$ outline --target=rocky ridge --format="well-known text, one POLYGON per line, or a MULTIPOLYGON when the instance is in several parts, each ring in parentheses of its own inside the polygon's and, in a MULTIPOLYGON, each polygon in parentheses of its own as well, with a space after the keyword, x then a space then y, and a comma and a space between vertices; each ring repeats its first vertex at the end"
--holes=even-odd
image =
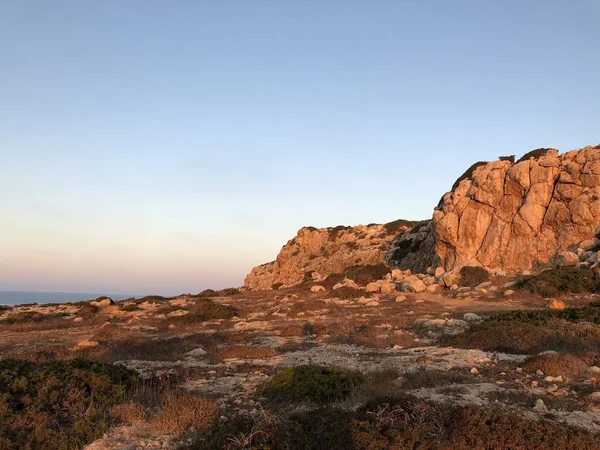
POLYGON ((508 157, 492 162, 475 164, 459 179, 452 190, 444 195, 435 210, 430 224, 416 233, 400 236, 395 240, 387 257, 388 262, 400 268, 421 272, 428 267, 442 266, 447 272, 469 264, 512 271, 534 270, 568 251, 575 252, 579 248, 590 251, 600 218, 600 146, 571 151, 560 155, 555 149, 538 149, 514 163, 514 157, 508 157))
POLYGON ((332 273, 340 273, 354 265, 374 265, 382 263, 393 239, 398 235, 414 227, 418 222, 400 220, 383 225, 379 224, 361 225, 353 227, 340 226, 331 228, 302 227, 295 237, 283 246, 275 261, 255 267, 245 279, 244 286, 252 290, 268 290, 295 285, 305 281, 305 277, 310 276, 310 280, 318 281, 332 273))

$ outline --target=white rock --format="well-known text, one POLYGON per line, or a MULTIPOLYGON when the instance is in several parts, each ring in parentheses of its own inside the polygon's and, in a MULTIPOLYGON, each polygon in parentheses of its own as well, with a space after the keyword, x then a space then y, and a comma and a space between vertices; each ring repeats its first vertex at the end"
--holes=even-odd
POLYGON ((464 320, 456 319, 449 319, 446 324, 447 326, 452 327, 466 327, 469 325, 464 320))
POLYGON ((324 286, 320 285, 316 285, 311 287, 311 292, 314 293, 326 292, 326 290, 324 286))
POLYGON ((544 378, 544 381, 550 383, 563 383, 563 377, 561 376, 554 377, 552 376, 548 376, 544 378))
POLYGON ((369 307, 374 307, 379 306, 379 302, 378 302, 374 300, 373 300, 369 302, 364 306, 369 307))
POLYGON ((479 321, 483 320, 482 317, 474 313, 465 313, 463 317, 464 320, 468 322, 475 321, 479 321))
POLYGON ((534 407, 532 409, 538 412, 548 412, 548 408, 547 407, 542 399, 537 399, 534 407))

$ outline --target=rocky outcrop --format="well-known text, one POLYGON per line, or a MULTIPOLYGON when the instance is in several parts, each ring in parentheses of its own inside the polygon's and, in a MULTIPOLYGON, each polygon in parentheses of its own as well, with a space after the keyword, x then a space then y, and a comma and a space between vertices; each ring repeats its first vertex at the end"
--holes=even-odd
POLYGON ((576 250, 580 242, 594 238, 600 219, 600 146, 571 151, 560 155, 555 149, 540 149, 529 154, 517 162, 511 157, 488 163, 479 163, 471 167, 457 182, 452 190, 443 196, 429 225, 397 238, 387 256, 388 263, 401 268, 421 272, 428 267, 442 266, 447 272, 469 264, 514 271, 531 269, 569 250, 576 250))
POLYGON ((382 263, 393 239, 398 235, 415 226, 416 222, 400 220, 383 225, 373 224, 364 226, 325 228, 304 227, 299 230, 296 237, 289 241, 281 250, 275 261, 255 267, 245 279, 244 287, 254 290, 267 290, 284 286, 296 285, 304 281, 308 277, 318 281, 332 273, 342 273, 346 268, 356 265, 374 265, 382 263))

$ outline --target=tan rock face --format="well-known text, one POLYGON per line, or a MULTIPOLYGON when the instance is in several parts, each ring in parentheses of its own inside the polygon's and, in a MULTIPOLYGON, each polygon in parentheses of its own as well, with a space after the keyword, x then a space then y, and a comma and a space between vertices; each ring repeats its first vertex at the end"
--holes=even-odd
POLYGON ((302 228, 298 232, 296 237, 288 242, 281 250, 275 261, 255 267, 245 279, 244 286, 252 290, 269 290, 278 284, 289 286, 301 283, 309 272, 318 272, 323 278, 332 273, 342 273, 346 268, 356 265, 374 265, 382 263, 392 241, 397 235, 414 226, 413 222, 406 222, 395 226, 375 224, 366 226, 325 228, 318 229, 311 227, 302 228))
MULTIPOLYGON (((557 150, 548 150, 544 155, 515 163, 508 160, 491 162, 476 168, 470 177, 460 182, 454 190, 445 194, 435 211, 426 237, 415 238, 419 245, 408 253, 399 251, 403 237, 395 241, 387 259, 393 266, 423 272, 423 266, 419 261, 426 261, 433 268, 435 263, 450 272, 467 264, 509 270, 530 270, 536 260, 546 262, 558 254, 563 254, 577 243, 594 238, 596 228, 600 222, 600 147, 587 147, 560 155, 557 150)), ((573 264, 570 260, 564 264, 573 264)))

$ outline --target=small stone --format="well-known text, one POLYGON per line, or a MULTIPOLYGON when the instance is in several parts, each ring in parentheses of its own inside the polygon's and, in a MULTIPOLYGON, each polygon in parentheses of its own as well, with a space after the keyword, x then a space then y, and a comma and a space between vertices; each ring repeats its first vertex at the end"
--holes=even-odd
POLYGON ((504 296, 510 296, 514 295, 515 291, 510 289, 509 289, 504 292, 504 296))
POLYGON ((547 391, 549 393, 553 393, 559 390, 559 389, 558 385, 554 384, 548 388, 547 391))
POLYGON ((326 292, 326 290, 324 286, 320 285, 316 285, 311 287, 311 292, 314 293, 326 292))
POLYGON ((566 307, 565 303, 561 300, 556 299, 552 299, 548 306, 549 309, 554 310, 564 310, 566 307))
POLYGON ((359 298, 358 303, 361 304, 366 304, 370 302, 372 300, 368 300, 370 299, 363 297, 365 296, 363 296, 359 298))
POLYGON ((536 373, 536 375, 542 377, 544 376, 544 372, 540 371, 542 370, 537 370, 536 373))
POLYGON ((544 381, 550 383, 563 383, 563 377, 561 376, 551 377, 553 376, 548 376, 544 378, 544 381))
POLYGON ((397 296, 395 300, 396 303, 401 303, 406 301, 407 299, 408 298, 404 295, 399 295, 401 296, 397 296))
POLYGON ((369 307, 374 307, 379 306, 379 302, 378 302, 374 300, 373 300, 369 302, 364 306, 369 307))
POLYGON ((517 373, 522 373, 523 371, 524 370, 520 367, 519 366, 516 370, 517 373))
POLYGON ((472 368, 471 368, 470 372, 472 373, 470 374, 476 375, 480 374, 479 373, 478 369, 474 367, 472 368))
POLYGON ((591 393, 588 397, 590 400, 596 403, 600 403, 600 391, 596 391, 596 392, 591 393))
POLYGON ((425 301, 421 299, 417 300, 416 299, 415 304, 420 304, 425 303, 425 301))
POLYGON ((600 375, 600 367, 596 366, 591 366, 588 370, 588 371, 591 375, 595 375, 596 376, 600 375))
POLYGON ((532 409, 538 412, 548 412, 548 408, 547 407, 542 399, 537 399, 534 407, 532 409))

